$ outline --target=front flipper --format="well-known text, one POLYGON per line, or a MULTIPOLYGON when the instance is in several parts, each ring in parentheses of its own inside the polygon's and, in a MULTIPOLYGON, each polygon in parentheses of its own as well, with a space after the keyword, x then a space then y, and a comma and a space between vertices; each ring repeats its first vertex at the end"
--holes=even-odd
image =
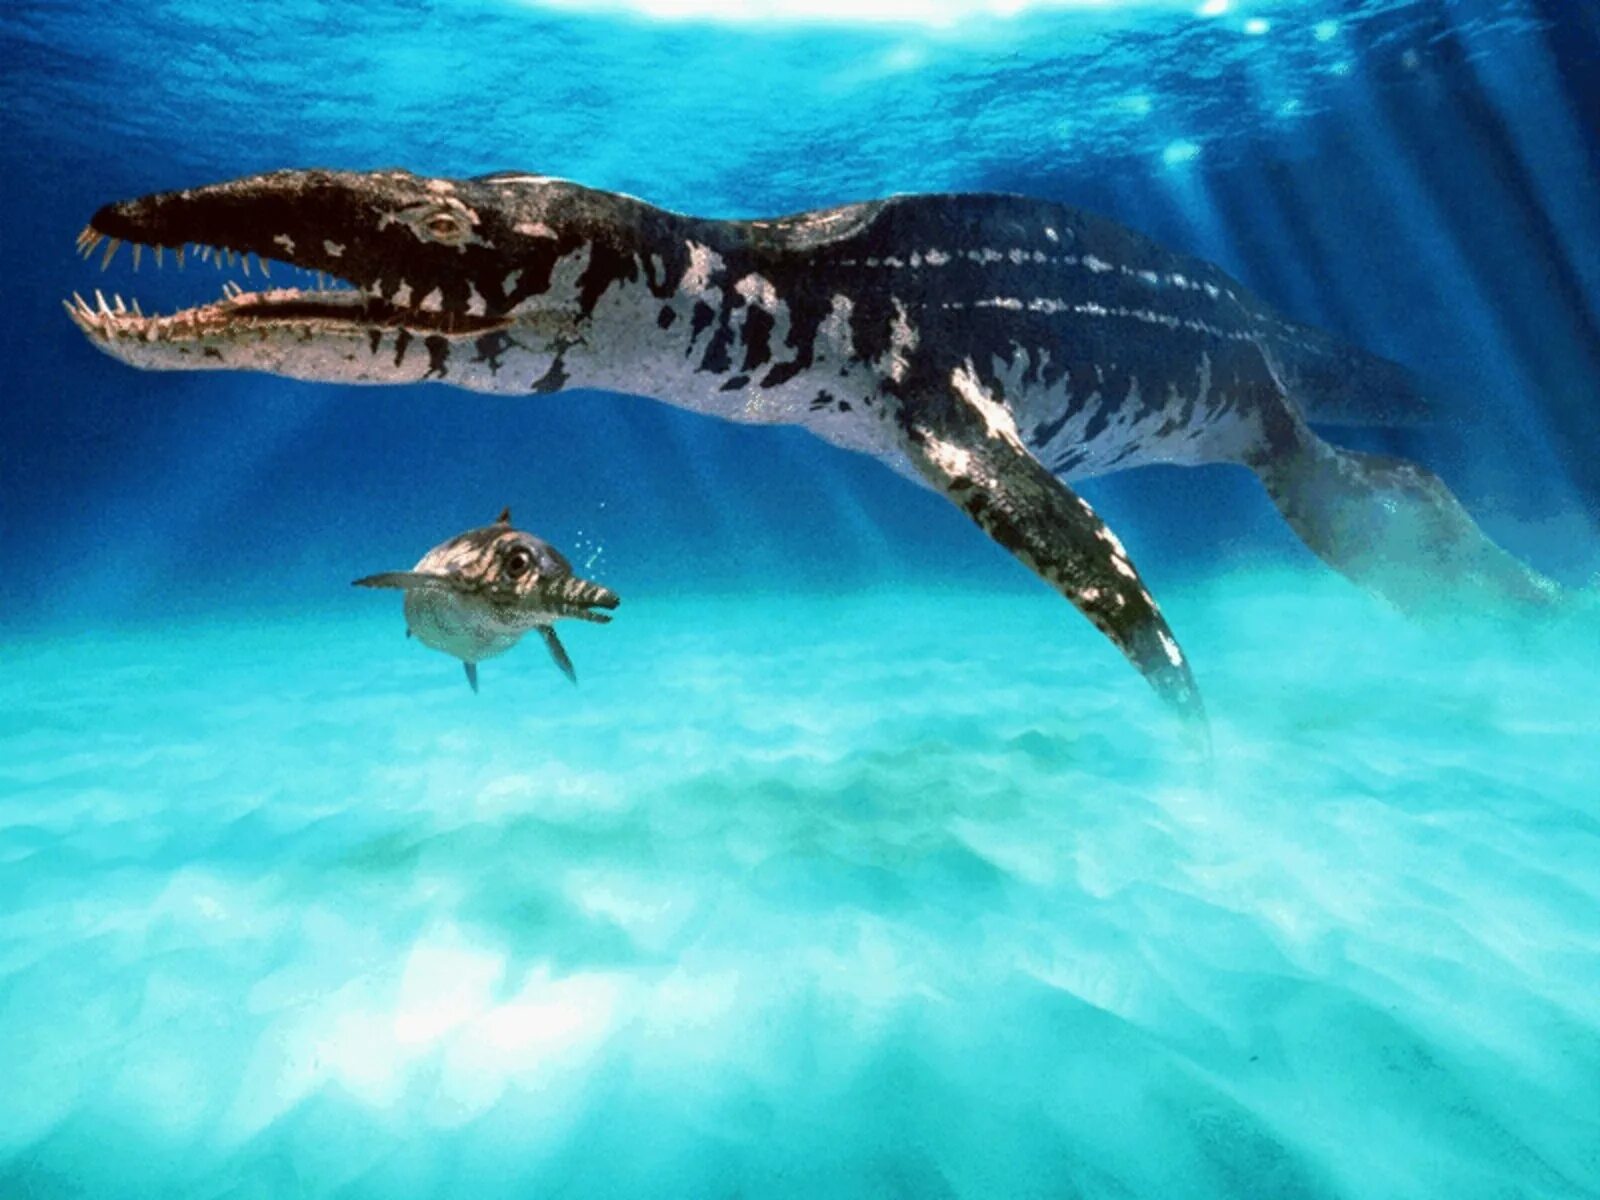
POLYGON ((352 586, 409 590, 441 590, 458 591, 467 590, 463 580, 458 576, 410 571, 398 571, 375 574, 353 581, 352 586))
POLYGON ((556 665, 573 684, 577 683, 575 668, 553 628, 549 626, 536 626, 538 631, 542 637, 549 652, 556 665))
POLYGON ((479 682, 476 662, 467 661, 463 661, 463 665, 467 680, 474 694, 479 693, 479 682))
POLYGON ((1182 716, 1205 727, 1202 700, 1180 648, 1118 540, 1085 502, 1054 476, 1023 446, 1008 409, 985 390, 969 366, 955 370, 945 382, 912 390, 901 400, 900 421, 904 451, 921 476, 962 508, 992 538, 1072 602, 1140 670, 1162 699, 1182 716))

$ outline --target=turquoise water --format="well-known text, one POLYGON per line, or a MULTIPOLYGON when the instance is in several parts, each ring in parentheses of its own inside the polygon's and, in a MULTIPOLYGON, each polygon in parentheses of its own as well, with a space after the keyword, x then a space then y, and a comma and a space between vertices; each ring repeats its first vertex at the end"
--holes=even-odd
POLYGON ((1174 597, 1219 718, 1214 769, 1187 760, 1157 702, 1047 595, 948 591, 627 601, 615 625, 568 635, 584 684, 574 692, 533 646, 489 663, 475 698, 452 661, 402 641, 397 601, 354 619, 193 626, 13 645, 0 695, 6 910, 0 921, 0 1149, 16 1196, 1587 1196, 1599 1177, 1600 833, 1594 810, 1600 622, 1416 629, 1325 578, 1252 574, 1174 597))
POLYGON ((729 15, 707 0, 260 2, 26 0, 0 11, 0 278, 0 1200, 493 1200, 497 1197, 1496 1200, 1600 1198, 1600 352, 1600 30, 1591 5, 1480 0, 1226 0, 903 5, 776 0, 729 15), (1216 756, 1203 762, 1115 651, 940 498, 796 431, 725 426, 640 399, 588 393, 520 401, 437 388, 335 389, 253 376, 140 374, 94 352, 58 310, 64 293, 97 285, 171 304, 211 298, 224 277, 85 268, 72 237, 106 200, 280 166, 547 171, 708 215, 762 215, 907 190, 1014 190, 1089 207, 1225 267, 1285 313, 1414 367, 1445 405, 1429 429, 1325 431, 1346 445, 1414 457, 1439 473, 1495 538, 1587 598, 1541 622, 1479 612, 1413 625, 1331 576, 1292 538, 1248 471, 1154 469, 1085 483, 1184 643, 1212 715, 1216 756), (403 638, 399 598, 350 588, 352 578, 405 564, 505 506, 624 600, 614 625, 562 630, 583 684, 571 689, 535 643, 484 664, 477 697, 454 662, 403 638))

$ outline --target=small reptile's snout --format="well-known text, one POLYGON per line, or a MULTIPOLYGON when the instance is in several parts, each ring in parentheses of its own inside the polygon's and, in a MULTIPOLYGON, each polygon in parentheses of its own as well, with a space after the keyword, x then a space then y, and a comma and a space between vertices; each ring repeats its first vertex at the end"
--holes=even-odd
POLYGON ((608 615, 591 611, 595 608, 616 609, 621 602, 616 594, 601 585, 569 575, 555 581, 545 593, 545 598, 559 605, 566 615, 603 624, 611 619, 608 615))

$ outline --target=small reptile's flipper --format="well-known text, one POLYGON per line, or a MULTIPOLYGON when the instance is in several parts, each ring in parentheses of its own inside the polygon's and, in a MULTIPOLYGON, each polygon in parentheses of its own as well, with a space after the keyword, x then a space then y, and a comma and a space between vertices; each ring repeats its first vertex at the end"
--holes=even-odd
POLYGON ((997 542, 1067 598, 1126 655, 1168 705, 1203 728, 1205 720, 1201 697, 1179 646, 1120 543, 1087 504, 1045 468, 1023 445, 1005 405, 986 391, 969 365, 953 371, 945 382, 907 389, 899 411, 903 448, 920 475, 959 506, 997 542))
POLYGON ((463 665, 467 679, 472 690, 476 695, 479 691, 479 684, 477 666, 475 662, 467 661, 463 661, 463 665))
POLYGON ((542 637, 549 652, 556 665, 574 685, 578 682, 574 667, 562 644, 553 628, 549 626, 536 626, 538 631, 542 637))
POLYGON ((352 586, 408 590, 415 589, 463 590, 463 582, 458 576, 409 571, 379 573, 353 581, 352 586))

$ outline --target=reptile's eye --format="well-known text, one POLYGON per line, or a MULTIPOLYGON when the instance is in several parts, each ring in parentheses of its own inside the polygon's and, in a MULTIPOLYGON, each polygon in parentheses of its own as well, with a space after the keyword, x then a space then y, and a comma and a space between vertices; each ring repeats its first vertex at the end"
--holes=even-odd
POLYGON ((457 235, 461 232, 461 225, 458 219, 448 214, 440 213, 430 218, 427 223, 427 227, 431 233, 442 239, 457 235))
POLYGON ((533 565, 533 557, 530 551, 523 547, 516 547, 506 555, 504 567, 507 577, 514 580, 526 575, 533 565))

